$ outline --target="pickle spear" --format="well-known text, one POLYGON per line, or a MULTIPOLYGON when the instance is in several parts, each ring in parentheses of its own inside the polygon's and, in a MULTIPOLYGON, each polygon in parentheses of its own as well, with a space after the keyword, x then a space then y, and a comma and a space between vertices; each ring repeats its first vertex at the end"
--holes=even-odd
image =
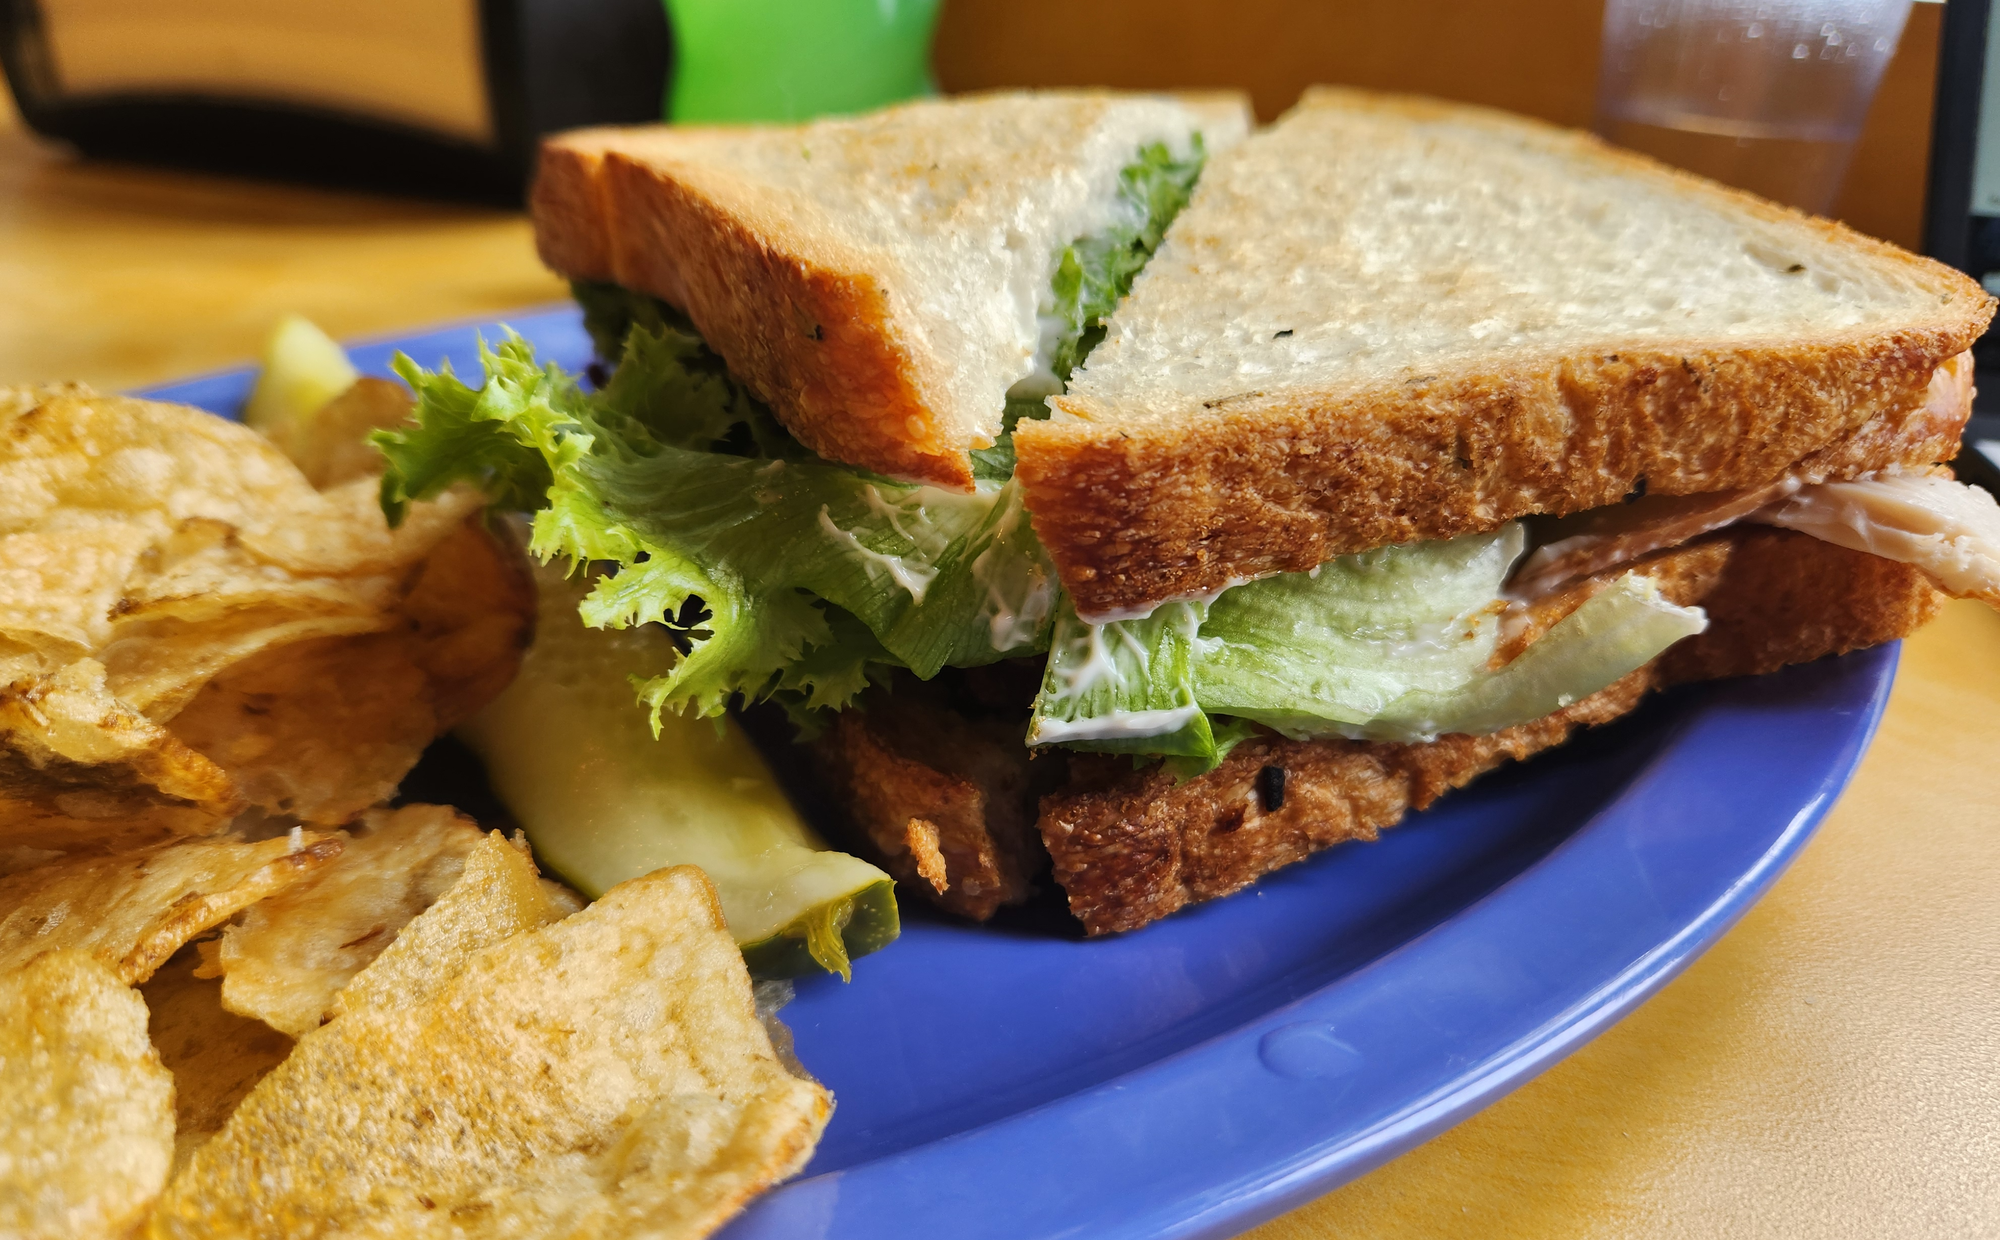
POLYGON ((280 440, 314 417, 332 400, 354 384, 360 376, 342 347, 312 322, 294 313, 282 317, 267 341, 261 370, 241 415, 243 422, 269 437, 280 440))
POLYGON ((877 867, 829 847, 804 823, 780 791, 760 756, 733 720, 706 720, 665 713, 656 739, 629 678, 662 673, 677 656, 670 639, 656 627, 593 631, 582 624, 576 606, 589 582, 544 565, 535 571, 539 597, 536 640, 513 684, 458 732, 483 760, 492 788, 510 810, 546 867, 592 899, 619 882, 669 865, 694 864, 706 871, 753 976, 772 979, 824 971, 850 977, 849 961, 892 942, 900 930, 892 879, 877 867))

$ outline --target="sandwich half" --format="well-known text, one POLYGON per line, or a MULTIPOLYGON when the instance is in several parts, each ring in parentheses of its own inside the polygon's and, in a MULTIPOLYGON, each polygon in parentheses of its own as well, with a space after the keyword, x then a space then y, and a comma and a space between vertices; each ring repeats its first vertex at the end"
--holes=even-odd
POLYGON ((1052 416, 1017 436, 1021 477, 1038 532, 1085 617, 1113 617, 1367 548, 1486 530, 1515 517, 1601 508, 1630 496, 1708 493, 1948 459, 1956 444, 1928 421, 1939 372, 1985 330, 1992 299, 1961 274, 1872 239, 1607 147, 1589 136, 1465 106, 1317 88, 1272 129, 1213 164, 1192 204, 1052 416))
POLYGON ((408 366, 419 423, 384 437, 389 508, 463 478, 535 517, 534 549, 604 570, 582 610, 591 624, 664 623, 685 654, 638 690, 643 707, 709 714, 768 699, 792 714, 861 849, 943 907, 977 918, 1025 898, 1048 872, 1090 933, 1129 930, 1346 838, 1366 838, 1484 771, 1626 712, 1655 686, 1775 668, 1904 636, 1953 595, 2000 599, 2000 509, 1946 470, 1970 406, 1970 348, 1994 302, 1962 275, 1878 242, 1535 123, 1454 105, 1318 90, 1273 127, 1245 137, 1242 103, 1074 93, 975 97, 784 129, 589 131, 551 144, 534 198, 542 254, 577 283, 611 374, 598 391, 503 342, 480 389, 408 366))

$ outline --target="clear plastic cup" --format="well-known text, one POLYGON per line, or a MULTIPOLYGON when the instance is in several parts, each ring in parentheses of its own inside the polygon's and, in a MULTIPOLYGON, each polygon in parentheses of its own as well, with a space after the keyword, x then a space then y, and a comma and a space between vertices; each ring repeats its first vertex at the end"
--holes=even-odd
POLYGON ((1894 51, 1912 0, 1606 0, 1596 127, 1606 139, 1694 172, 1823 215, 1833 204, 1877 86, 1894 51))

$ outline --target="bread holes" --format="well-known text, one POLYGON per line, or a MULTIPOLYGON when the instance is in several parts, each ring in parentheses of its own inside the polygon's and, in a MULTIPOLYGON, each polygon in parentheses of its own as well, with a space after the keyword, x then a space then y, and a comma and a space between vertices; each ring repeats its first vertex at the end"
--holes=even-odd
POLYGON ((1799 275, 1807 272, 1807 265, 1792 254, 1763 240, 1752 239, 1744 242, 1743 250, 1755 262, 1779 274, 1786 275, 1799 275))

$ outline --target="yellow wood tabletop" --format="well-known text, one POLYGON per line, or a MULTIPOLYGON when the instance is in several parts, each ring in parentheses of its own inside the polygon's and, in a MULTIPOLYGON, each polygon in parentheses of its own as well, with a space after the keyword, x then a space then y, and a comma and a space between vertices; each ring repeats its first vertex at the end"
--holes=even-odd
MULTIPOLYGON (((1722 943, 1628 1019, 1530 1085, 1422 1148, 1254 1233, 1261 1240, 1331 1237, 1964 1237, 2000 1235, 2000 616, 1962 602, 1909 644, 1880 736, 1848 792, 1792 870, 1722 943)), ((277 314, 299 310, 340 336, 377 332, 559 299, 564 289, 535 262, 524 221, 504 213, 80 164, 32 142, 0 119, 0 384, 74 377, 113 389, 238 362, 252 355, 277 314)))

